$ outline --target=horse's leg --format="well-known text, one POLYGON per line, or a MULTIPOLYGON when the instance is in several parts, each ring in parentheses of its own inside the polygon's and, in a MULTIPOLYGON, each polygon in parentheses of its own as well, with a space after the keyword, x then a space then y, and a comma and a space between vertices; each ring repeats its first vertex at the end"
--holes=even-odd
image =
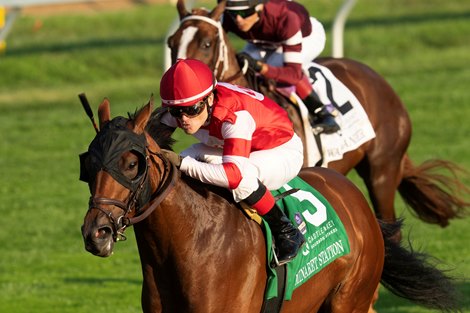
POLYGON ((379 291, 380 285, 377 285, 376 289, 374 293, 374 295, 371 302, 368 313, 377 313, 377 312, 374 308, 374 306, 378 299, 379 295, 379 291))
MULTIPOLYGON (((312 173, 311 169, 301 171, 301 177, 322 193, 335 209, 348 234, 351 251, 348 255, 341 257, 329 265, 329 270, 325 269, 316 276, 319 282, 326 286, 329 295, 318 312, 342 313, 346 312, 357 313, 367 313, 373 301, 375 292, 380 280, 383 268, 384 254, 384 244, 382 234, 376 219, 365 198, 353 183, 333 171, 326 172, 323 177, 308 176, 303 174, 312 173), (320 275, 331 275, 333 273, 334 278, 320 275), (327 188, 323 185, 328 182, 327 188), (338 279, 336 284, 334 279, 338 279)), ((325 169, 315 168, 316 172, 326 171, 325 169)))
MULTIPOLYGON (((373 306, 378 297, 376 293, 378 290, 378 285, 382 266, 376 266, 375 270, 371 265, 370 260, 366 260, 367 266, 358 266, 362 268, 351 273, 350 277, 343 283, 333 296, 328 310, 327 308, 324 312, 337 313, 342 313, 346 312, 357 313, 370 313, 375 312, 373 306)), ((377 259, 376 263, 381 264, 377 259)))
POLYGON ((377 217, 387 222, 392 222, 396 220, 394 204, 395 195, 399 184, 402 178, 403 172, 402 163, 398 156, 392 157, 382 157, 366 158, 359 163, 356 167, 356 170, 363 180, 368 190, 370 199, 374 210, 377 217))

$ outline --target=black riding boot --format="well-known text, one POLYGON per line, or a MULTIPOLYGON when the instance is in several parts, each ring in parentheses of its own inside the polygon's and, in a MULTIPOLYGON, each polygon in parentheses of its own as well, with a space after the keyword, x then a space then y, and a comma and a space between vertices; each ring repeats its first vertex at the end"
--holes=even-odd
POLYGON ((269 225, 272 232, 277 250, 276 254, 279 265, 282 265, 288 262, 294 258, 305 241, 304 237, 300 231, 291 222, 277 205, 275 204, 273 208, 266 214, 262 216, 269 225))
POLYGON ((337 132, 340 128, 336 122, 334 116, 328 111, 327 107, 320 102, 312 91, 303 101, 312 117, 311 121, 311 125, 314 132, 318 134, 321 133, 329 134, 337 132))

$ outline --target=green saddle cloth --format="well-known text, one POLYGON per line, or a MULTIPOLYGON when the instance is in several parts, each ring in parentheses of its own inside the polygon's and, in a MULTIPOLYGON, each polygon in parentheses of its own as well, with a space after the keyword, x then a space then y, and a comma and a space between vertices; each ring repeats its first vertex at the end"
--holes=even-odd
MULTIPOLYGON (((343 225, 333 208, 325 198, 315 189, 297 176, 279 189, 271 192, 275 197, 291 189, 301 189, 277 201, 278 205, 305 236, 306 242, 299 252, 295 259, 287 264, 287 272, 286 289, 284 300, 290 300, 295 289, 303 284, 316 273, 339 257, 348 254, 350 250, 349 241, 343 225)), ((277 281, 276 272, 269 265, 273 257, 271 232, 267 223, 263 220, 267 240, 268 266, 268 278, 266 298, 270 299, 277 296, 277 281)))

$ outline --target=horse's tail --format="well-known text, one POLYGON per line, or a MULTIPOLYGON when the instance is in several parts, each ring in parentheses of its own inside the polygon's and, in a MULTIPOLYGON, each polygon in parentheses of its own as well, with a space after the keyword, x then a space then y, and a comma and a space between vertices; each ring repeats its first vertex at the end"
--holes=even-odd
POLYGON ((458 196, 460 194, 470 194, 470 189, 463 184, 457 177, 458 172, 465 173, 465 171, 452 162, 444 160, 429 160, 417 167, 414 166, 409 157, 405 155, 404 164, 404 172, 402 180, 398 188, 400 194, 407 205, 412 209, 419 219, 432 224, 437 224, 445 228, 449 223, 449 219, 462 217, 467 214, 466 209, 470 207, 470 203, 458 196), (441 169, 446 170, 452 175, 449 176, 434 172, 441 169))
POLYGON ((391 224, 378 220, 383 234, 385 247, 385 256, 384 267, 381 279, 381 284, 396 295, 409 300, 417 304, 444 312, 461 312, 458 303, 458 293, 453 284, 453 279, 446 275, 444 271, 439 270, 430 260, 438 261, 425 253, 412 250, 411 246, 407 249, 401 246, 396 240, 395 236, 402 226, 402 219, 391 224))

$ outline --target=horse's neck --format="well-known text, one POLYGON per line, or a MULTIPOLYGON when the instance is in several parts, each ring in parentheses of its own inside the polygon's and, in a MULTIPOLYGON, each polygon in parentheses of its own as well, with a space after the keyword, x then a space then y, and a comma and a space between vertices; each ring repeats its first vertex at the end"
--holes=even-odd
MULTIPOLYGON (((229 198, 231 194, 226 191, 215 193, 213 188, 196 182, 189 182, 180 178, 170 193, 151 216, 135 229, 143 271, 145 289, 149 291, 144 297, 159 298, 158 303, 174 312, 188 311, 188 307, 207 297, 207 290, 203 287, 223 278, 231 282, 253 270, 253 265, 258 266, 251 278, 242 281, 239 288, 235 288, 221 302, 214 297, 210 299, 210 305, 215 307, 215 312, 223 312, 224 304, 236 298, 244 298, 252 295, 255 291, 261 295, 264 289, 265 273, 261 270, 265 268, 264 238, 259 226, 248 220, 229 198), (232 269, 227 273, 221 273, 227 269, 232 269)), ((248 312, 245 308, 242 312, 248 312)))
POLYGON ((238 65, 237 61, 234 56, 233 58, 229 58, 228 63, 229 61, 229 67, 228 71, 224 74, 224 76, 219 78, 220 81, 222 81, 233 84, 245 87, 250 87, 248 82, 245 76, 241 71, 241 70, 238 65))
MULTIPOLYGON (((259 226, 248 219, 234 203, 229 192, 223 189, 202 184, 191 179, 178 178, 172 190, 166 197, 158 208, 150 215, 145 228, 138 230, 146 233, 146 244, 157 247, 157 251, 167 251, 160 255, 155 254, 161 266, 168 266, 164 259, 171 259, 173 263, 185 264, 189 272, 192 266, 203 266, 200 259, 205 259, 216 254, 214 249, 220 251, 233 248, 229 238, 256 238, 255 234, 260 235, 263 242, 263 237, 259 226)), ((152 262, 157 260, 148 260, 152 262)))

